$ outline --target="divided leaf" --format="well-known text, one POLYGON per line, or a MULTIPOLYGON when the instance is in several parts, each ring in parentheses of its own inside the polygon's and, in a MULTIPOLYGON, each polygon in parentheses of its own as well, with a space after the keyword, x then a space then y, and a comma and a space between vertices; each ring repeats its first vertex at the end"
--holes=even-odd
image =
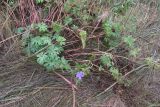
POLYGON ((42 52, 37 55, 38 59, 37 57, 37 62, 41 65, 42 65, 47 61, 48 57, 47 55, 42 52))
POLYGON ((139 48, 135 48, 131 50, 129 54, 134 57, 136 57, 140 51, 140 49, 139 48))
POLYGON ((110 70, 111 74, 116 80, 120 81, 122 75, 117 68, 111 67, 110 70))
POLYGON ((105 54, 101 56, 100 59, 101 63, 105 66, 106 64, 109 68, 110 67, 114 64, 112 64, 112 59, 111 55, 109 55, 105 54))
POLYGON ((55 39, 61 46, 65 45, 65 42, 67 40, 63 37, 59 35, 54 35, 53 39, 55 39))
POLYGON ((133 47, 134 45, 135 39, 131 36, 125 36, 123 39, 123 40, 129 47, 133 47))
POLYGON ((65 16, 64 23, 65 25, 69 25, 72 24, 73 19, 71 17, 67 16, 66 18, 65 16))
POLYGON ((39 46, 44 45, 50 45, 51 43, 51 39, 48 37, 44 36, 40 37, 42 36, 36 36, 38 37, 31 38, 31 45, 39 46))
POLYGON ((39 23, 38 22, 37 27, 39 31, 40 32, 44 32, 48 31, 48 26, 44 23, 39 23))
POLYGON ((55 33, 60 33, 62 29, 62 25, 58 23, 53 23, 53 31, 57 32, 55 33))

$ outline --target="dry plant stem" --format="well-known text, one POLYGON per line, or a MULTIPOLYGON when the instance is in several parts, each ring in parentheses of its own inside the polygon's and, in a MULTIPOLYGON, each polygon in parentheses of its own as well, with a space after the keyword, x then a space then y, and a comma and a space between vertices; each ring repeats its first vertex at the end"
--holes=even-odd
POLYGON ((95 31, 98 27, 101 21, 101 18, 99 22, 98 20, 98 22, 93 30, 90 35, 92 36, 95 31))
POLYGON ((106 12, 102 14, 102 15, 98 21, 98 22, 93 30, 90 35, 92 36, 95 31, 98 27, 101 22, 104 18, 106 19, 107 18, 109 14, 108 10, 106 10, 106 12), (104 14, 104 15, 103 16, 103 14, 104 14))
POLYGON ((62 10, 63 9, 61 5, 59 14, 57 20, 57 21, 60 20, 61 16, 62 10))
POLYGON ((15 35, 7 38, 7 39, 0 41, 0 45, 1 44, 9 40, 21 35, 20 33, 19 35, 15 35))
POLYGON ((69 28, 64 26, 65 29, 72 32, 77 38, 80 38, 73 30, 69 28))
MULTIPOLYGON (((122 78, 123 79, 132 73, 136 71, 140 70, 144 68, 147 68, 149 66, 145 64, 143 65, 142 65, 130 71, 120 78, 122 78)), ((108 91, 118 83, 118 81, 115 82, 110 86, 102 92, 95 96, 96 97, 97 97, 107 92, 108 91)))
MULTIPOLYGON (((90 39, 91 39, 103 37, 104 33, 102 33, 97 36, 93 36, 87 38, 90 39)), ((75 40, 73 41, 67 42, 67 45, 65 46, 68 46, 80 41, 81 40, 75 40)))
POLYGON ((7 38, 4 40, 0 41, 0 45, 1 44, 9 40, 19 36, 28 36, 28 35, 30 32, 31 28, 29 29, 24 32, 20 34, 15 35, 7 38))
POLYGON ((34 89, 48 89, 61 90, 69 90, 69 88, 65 88, 54 86, 56 87, 51 86, 53 87, 46 86, 44 87, 37 87, 34 89))
POLYGON ((58 104, 62 99, 62 97, 53 105, 52 106, 52 107, 56 107, 58 104))
POLYGON ((63 76, 60 74, 56 72, 54 72, 56 75, 60 77, 64 80, 72 87, 77 90, 78 90, 77 86, 72 83, 63 76))
MULTIPOLYGON (((73 58, 77 56, 80 56, 85 55, 83 56, 88 55, 94 55, 92 54, 99 56, 103 55, 104 54, 110 54, 110 53, 99 51, 98 52, 94 52, 86 53, 76 53, 68 56, 72 58, 73 58)), ((138 64, 138 63, 126 57, 117 55, 112 55, 115 57, 119 57, 127 60, 138 64)))
POLYGON ((10 47, 9 45, 9 48, 5 54, 4 57, 6 57, 9 53, 10 52, 11 52, 13 48, 17 45, 18 41, 18 38, 16 38, 14 42, 10 47), (17 42, 16 43, 16 41, 17 41, 17 42))
POLYGON ((76 95, 75 89, 72 85, 72 87, 73 99, 73 107, 76 107, 76 100, 75 93, 76 95))

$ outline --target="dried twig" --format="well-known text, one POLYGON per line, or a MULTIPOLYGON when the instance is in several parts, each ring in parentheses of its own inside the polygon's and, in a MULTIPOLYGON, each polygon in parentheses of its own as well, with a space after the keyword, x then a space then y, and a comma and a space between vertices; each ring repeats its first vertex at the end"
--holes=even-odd
POLYGON ((70 87, 76 88, 74 89, 78 90, 77 86, 72 83, 62 75, 56 72, 54 72, 54 73, 63 79, 70 85, 72 86, 70 87))
POLYGON ((75 93, 76 95, 75 89, 72 85, 72 87, 73 99, 73 107, 76 107, 76 100, 75 93))

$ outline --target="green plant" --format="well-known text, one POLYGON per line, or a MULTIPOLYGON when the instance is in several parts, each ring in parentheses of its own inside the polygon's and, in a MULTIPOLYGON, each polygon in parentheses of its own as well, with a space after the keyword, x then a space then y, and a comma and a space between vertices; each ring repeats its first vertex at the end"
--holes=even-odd
MULTIPOLYGON (((118 81, 122 80, 121 79, 122 74, 119 72, 118 68, 114 67, 114 62, 112 60, 112 55, 110 54, 103 54, 100 58, 100 60, 103 65, 103 66, 107 66, 108 68, 108 69, 115 80, 116 79, 118 81)), ((102 66, 100 66, 101 68, 102 70, 102 66)))
POLYGON ((83 30, 81 30, 80 33, 79 33, 82 44, 83 50, 86 46, 87 34, 87 32, 83 30))
POLYGON ((109 54, 105 54, 101 56, 100 59, 101 62, 104 66, 107 65, 107 67, 111 67, 113 64, 112 60, 112 56, 109 54))
POLYGON ((39 31, 40 32, 46 32, 48 30, 48 26, 44 23, 39 23, 35 25, 37 26, 36 27, 39 31))
POLYGON ((83 63, 85 64, 76 63, 75 68, 75 72, 80 71, 82 71, 86 74, 84 75, 89 75, 90 73, 90 68, 91 68, 89 64, 83 63))
POLYGON ((54 22, 52 26, 53 30, 54 31, 57 33, 60 33, 62 29, 62 25, 56 22, 55 23, 54 22))
POLYGON ((135 39, 131 36, 125 36, 123 39, 123 40, 128 46, 132 48, 134 45, 135 39))
POLYGON ((122 26, 118 23, 113 23, 112 21, 106 20, 103 24, 103 29, 105 33, 104 41, 108 48, 109 46, 109 48, 116 47, 121 41, 121 35, 120 37, 122 26))
POLYGON ((42 65, 48 69, 49 70, 59 69, 63 69, 67 70, 70 69, 70 64, 69 66, 67 59, 66 61, 64 57, 60 57, 59 55, 62 51, 62 48, 54 45, 53 45, 51 46, 44 52, 39 53, 37 56, 37 62, 41 65, 42 65))
POLYGON ((24 27, 20 27, 16 29, 15 33, 19 34, 23 32, 25 28, 24 27))
POLYGON ((124 0, 124 1, 118 4, 114 5, 112 9, 115 14, 119 14, 124 15, 129 8, 129 7, 133 5, 133 0, 124 0))
POLYGON ((121 82, 121 79, 122 75, 119 71, 118 68, 112 67, 108 70, 110 70, 111 74, 114 78, 115 79, 120 82, 121 82))
POLYGON ((150 67, 156 69, 160 69, 160 64, 156 62, 153 58, 154 57, 149 57, 145 58, 145 63, 150 67))
POLYGON ((44 0, 36 0, 36 3, 39 4, 44 2, 44 0))
POLYGON ((65 12, 69 13, 75 16, 76 17, 80 18, 80 20, 84 23, 82 24, 87 24, 89 20, 90 22, 90 20, 94 18, 89 14, 88 10, 89 2, 91 1, 85 0, 67 0, 64 5, 64 8, 65 12))
POLYGON ((30 37, 26 39, 25 40, 25 46, 24 44, 27 53, 30 54, 35 54, 36 52, 37 62, 41 65, 43 65, 46 69, 50 70, 59 69, 70 69, 70 66, 68 62, 61 54, 63 51, 63 47, 65 44, 66 39, 63 37, 59 35, 60 30, 61 32, 61 27, 54 29, 57 32, 52 36, 48 31, 48 26, 44 23, 39 23, 34 25, 33 29, 37 29, 38 31, 38 35, 37 33, 35 34, 30 35, 30 37))
POLYGON ((139 48, 132 48, 134 49, 130 50, 129 54, 131 54, 129 55, 135 57, 139 54, 140 50, 139 48))
MULTIPOLYGON (((75 77, 75 73, 81 75, 77 78, 81 79, 90 73, 90 69, 94 69, 94 66, 98 68, 99 66, 99 71, 108 70, 115 80, 116 79, 118 82, 122 74, 119 69, 119 65, 117 63, 115 66, 116 59, 113 60, 113 55, 121 53, 116 50, 123 43, 127 44, 123 48, 130 50, 129 55, 135 57, 138 55, 139 49, 134 47, 135 39, 131 36, 123 36, 123 34, 129 34, 124 27, 122 23, 116 20, 116 16, 115 14, 108 17, 107 21, 102 21, 102 25, 104 34, 103 41, 98 42, 100 43, 103 42, 106 47, 104 47, 100 44, 97 45, 97 41, 92 41, 93 39, 88 38, 89 34, 94 30, 91 26, 94 21, 93 19, 99 15, 104 9, 95 5, 104 2, 113 6, 116 1, 110 0, 106 2, 105 0, 98 1, 82 0, 65 0, 62 4, 58 1, 51 2, 51 0, 36 0, 37 6, 41 8, 45 15, 47 14, 48 18, 43 20, 47 21, 47 24, 43 22, 42 23, 32 24, 29 26, 31 30, 31 34, 26 38, 24 40, 24 45, 26 52, 30 56, 36 56, 36 62, 48 69, 48 70, 61 69, 66 69, 70 71, 75 77), (57 12, 54 16, 58 15, 58 17, 52 17, 52 13, 48 13, 51 8, 56 5, 61 7, 63 3, 63 9, 59 11, 57 7, 57 12), (77 49, 80 49, 80 46, 78 45, 74 47, 76 49, 72 49, 72 44, 80 44, 80 41, 82 45, 83 51, 77 51, 77 49), (83 62, 83 61, 87 59, 91 62, 91 66, 88 64, 83 64, 77 61, 76 58, 83 62), (105 54, 99 57, 99 51, 107 51, 109 48, 110 55, 105 52, 105 54), (93 51, 93 53, 90 49, 99 47, 96 55, 93 51), (86 52, 88 54, 85 56, 80 56, 82 55, 75 52, 82 52, 80 53, 86 52), (69 63, 65 58, 65 57, 69 58, 72 65, 72 70, 69 63), (77 40, 77 38, 77 32, 81 41, 77 40), (71 52, 71 55, 66 52, 74 50, 74 52, 71 52), (100 63, 94 62, 99 58, 100 63), (67 36, 67 45, 66 42, 66 38, 63 37, 63 35, 67 36), (95 6, 95 11, 99 12, 94 12, 93 10, 95 6), (73 55, 75 55, 75 58, 71 57, 73 55), (87 46, 87 42, 90 44, 87 46), (66 49, 66 51, 63 50, 66 49)), ((122 12, 128 10, 130 4, 129 0, 127 0, 120 4, 114 6, 118 9, 114 12, 122 12)), ((102 29, 98 26, 93 34, 100 33, 102 29)), ((21 33, 24 29, 19 28, 17 32, 21 33)), ((101 40, 101 37, 97 36, 96 39, 101 40)))
POLYGON ((140 50, 140 49, 135 47, 135 39, 130 35, 131 36, 127 36, 123 37, 123 41, 126 43, 129 48, 129 55, 135 57, 139 54, 140 50))
POLYGON ((73 74, 76 78, 75 77, 76 83, 77 84, 79 84, 82 80, 83 77, 90 75, 90 71, 91 67, 90 65, 86 63, 82 64, 80 63, 76 63, 74 70, 72 70, 71 74, 72 72, 72 76, 73 74))
POLYGON ((14 0, 9 0, 7 1, 10 6, 12 6, 17 2, 14 0))
POLYGON ((71 25, 73 21, 74 20, 70 17, 69 16, 65 17, 64 21, 64 25, 71 25))
POLYGON ((57 42, 61 45, 60 46, 66 45, 65 44, 66 39, 63 37, 57 34, 56 33, 53 37, 54 40, 55 38, 56 42, 57 42))

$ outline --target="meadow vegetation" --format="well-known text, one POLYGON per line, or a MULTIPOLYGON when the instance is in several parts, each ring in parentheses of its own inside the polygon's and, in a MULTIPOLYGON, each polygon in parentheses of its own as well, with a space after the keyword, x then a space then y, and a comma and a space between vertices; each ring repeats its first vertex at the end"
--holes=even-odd
MULTIPOLYGON (((1 0, 0 3, 1 16, 0 17, 0 47, 3 57, 4 51, 6 56, 14 51, 14 53, 20 53, 18 61, 22 61, 32 63, 37 63, 39 68, 42 68, 44 73, 51 73, 61 78, 70 86, 73 93, 73 98, 72 107, 93 107, 85 103, 81 104, 77 104, 76 99, 76 91, 89 79, 94 77, 96 82, 100 81, 102 79, 99 75, 105 75, 107 79, 104 81, 111 81, 111 84, 104 90, 96 95, 96 97, 106 93, 113 88, 120 86, 124 88, 128 87, 132 87, 132 81, 140 76, 135 77, 143 69, 149 69, 160 70, 160 58, 159 54, 160 44, 154 40, 148 39, 147 35, 143 37, 140 33, 145 29, 149 28, 152 24, 159 21, 158 17, 160 4, 158 0, 81 0, 1 0), (132 79, 127 77, 135 73, 132 79), (143 41, 147 42, 147 46, 143 41), (94 75, 98 73, 98 76, 94 75)), ((152 107, 159 104, 159 103, 148 102, 148 107, 152 107)), ((121 104, 121 107, 130 107, 126 104, 121 104)), ((105 104, 105 107, 111 107, 114 105, 105 104)), ((117 88, 119 94, 121 89, 117 88)), ((156 36, 158 40, 160 36, 156 36)), ((142 105, 136 107, 143 107, 142 105)), ((99 106, 92 106, 95 107, 101 107, 99 106)), ((64 107, 60 105, 58 107, 64 107)), ((153 33, 152 35, 157 35, 153 33)), ((119 100, 115 100, 120 102, 119 100)))

